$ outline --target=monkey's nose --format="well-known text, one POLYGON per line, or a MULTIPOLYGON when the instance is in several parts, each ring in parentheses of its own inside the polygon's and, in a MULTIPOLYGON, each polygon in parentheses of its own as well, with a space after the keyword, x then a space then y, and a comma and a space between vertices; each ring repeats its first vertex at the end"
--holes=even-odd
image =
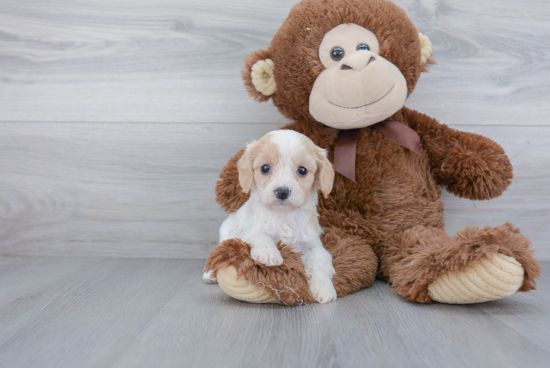
POLYGON ((275 192, 276 197, 282 200, 285 200, 290 194, 290 190, 286 187, 280 187, 276 189, 275 192))
POLYGON ((352 70, 360 71, 367 67, 370 63, 376 60, 376 57, 370 52, 365 52, 359 51, 345 59, 345 62, 341 66, 341 70, 352 70))

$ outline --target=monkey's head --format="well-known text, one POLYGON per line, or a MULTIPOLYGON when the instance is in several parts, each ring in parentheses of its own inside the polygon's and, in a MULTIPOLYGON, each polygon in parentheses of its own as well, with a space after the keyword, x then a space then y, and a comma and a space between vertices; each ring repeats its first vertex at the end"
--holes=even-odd
POLYGON ((431 44, 428 38, 418 32, 403 10, 387 0, 304 0, 293 7, 288 17, 274 37, 268 49, 254 52, 246 59, 243 75, 249 94, 259 101, 272 100, 282 114, 293 120, 313 120, 337 129, 349 129, 365 127, 384 120, 402 108, 407 97, 411 94, 421 74, 431 62, 431 44))

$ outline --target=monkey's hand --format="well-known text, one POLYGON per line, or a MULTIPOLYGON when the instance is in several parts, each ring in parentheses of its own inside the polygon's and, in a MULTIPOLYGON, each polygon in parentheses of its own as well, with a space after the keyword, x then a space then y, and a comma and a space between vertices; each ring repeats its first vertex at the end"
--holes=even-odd
POLYGON ((221 171, 220 174, 220 179, 216 184, 215 190, 216 196, 216 202, 228 213, 234 212, 244 204, 249 199, 249 194, 244 193, 239 183, 237 164, 245 149, 242 149, 232 158, 229 161, 221 171))
POLYGON ((427 151, 432 173, 438 184, 446 187, 448 191, 460 197, 476 200, 485 200, 500 196, 510 184, 513 176, 513 170, 509 159, 501 146, 489 138, 473 133, 459 131, 438 123, 434 118, 407 109, 408 121, 411 127, 417 131, 421 139, 423 149, 427 151))
POLYGON ((439 176, 440 181, 444 182, 449 192, 468 199, 484 200, 500 196, 510 184, 513 174, 512 166, 503 149, 495 142, 485 137, 475 134, 463 132, 457 132, 460 138, 447 142, 446 153, 433 173, 439 176))

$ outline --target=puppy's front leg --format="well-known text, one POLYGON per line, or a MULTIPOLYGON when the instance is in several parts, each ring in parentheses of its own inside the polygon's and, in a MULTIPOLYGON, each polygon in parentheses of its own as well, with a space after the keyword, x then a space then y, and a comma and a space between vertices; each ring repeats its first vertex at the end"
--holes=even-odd
POLYGON ((247 242, 252 246, 251 253, 251 258, 267 266, 277 266, 283 264, 283 259, 275 243, 272 238, 264 234, 257 234, 246 238, 248 239, 242 239, 247 242))
POLYGON ((309 279, 309 287, 315 300, 320 303, 326 303, 334 300, 338 297, 332 281, 335 271, 332 262, 332 255, 320 244, 312 247, 308 250, 303 252, 302 260, 309 279))

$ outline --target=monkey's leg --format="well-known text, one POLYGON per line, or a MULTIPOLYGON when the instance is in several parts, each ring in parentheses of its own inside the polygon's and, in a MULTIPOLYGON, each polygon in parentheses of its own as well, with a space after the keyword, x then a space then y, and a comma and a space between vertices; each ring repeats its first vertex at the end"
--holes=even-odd
POLYGON ((370 287, 375 281, 378 267, 378 260, 369 243, 364 239, 360 237, 347 235, 344 231, 337 228, 325 228, 325 233, 322 237, 322 241, 325 248, 331 253, 335 274, 332 280, 334 286, 337 292, 337 297, 342 297, 366 287, 370 287))
POLYGON ((463 304, 476 303, 503 298, 519 291, 529 291, 535 288, 535 279, 540 273, 540 266, 533 256, 527 239, 508 223, 498 227, 467 227, 451 238, 441 229, 419 226, 409 229, 395 238, 395 242, 389 245, 387 252, 382 258, 381 274, 388 278, 397 293, 409 300, 424 303, 439 302, 453 304, 463 304))
POLYGON ((281 266, 267 266, 253 260, 250 256, 251 246, 239 239, 229 239, 216 246, 210 254, 204 269, 206 273, 211 271, 211 277, 216 279, 223 291, 228 295, 236 299, 253 303, 278 303, 291 306, 315 302, 308 288, 308 280, 299 254, 282 244, 277 245, 284 260, 281 266))
MULTIPOLYGON (((256 303, 278 303, 291 306, 315 302, 309 289, 308 279, 299 254, 281 244, 277 245, 284 260, 283 265, 269 267, 256 262, 250 258, 250 246, 238 239, 230 239, 215 247, 208 259, 205 268, 205 273, 212 270, 211 277, 217 279, 220 286, 228 295, 236 299, 256 303)), ((339 297, 343 296, 371 285, 375 280, 378 261, 370 246, 361 238, 354 236, 345 236, 343 232, 335 229, 327 229, 322 238, 324 246, 332 254, 332 260, 336 273, 332 281, 339 297)))

